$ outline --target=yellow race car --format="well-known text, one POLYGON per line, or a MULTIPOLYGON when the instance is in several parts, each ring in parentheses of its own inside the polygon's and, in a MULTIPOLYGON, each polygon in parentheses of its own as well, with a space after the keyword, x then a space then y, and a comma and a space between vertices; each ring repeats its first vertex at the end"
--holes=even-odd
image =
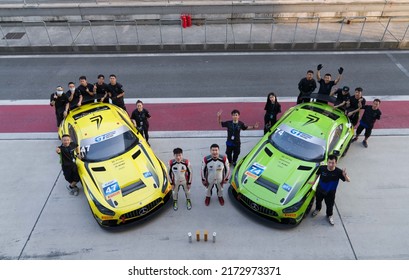
POLYGON ((168 180, 166 167, 162 161, 157 158, 145 140, 133 125, 127 113, 117 106, 104 103, 91 103, 72 110, 59 127, 59 135, 69 134, 74 142, 80 146, 80 156, 76 161, 83 188, 93 215, 100 226, 105 227, 114 227, 142 219, 159 209, 167 203, 171 196, 171 187, 168 180))

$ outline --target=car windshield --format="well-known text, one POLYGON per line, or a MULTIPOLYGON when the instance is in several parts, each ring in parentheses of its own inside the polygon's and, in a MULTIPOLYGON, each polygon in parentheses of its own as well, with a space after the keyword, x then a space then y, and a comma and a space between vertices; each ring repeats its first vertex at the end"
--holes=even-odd
POLYGON ((307 161, 318 162, 324 160, 325 154, 325 148, 326 144, 324 139, 318 138, 313 136, 290 127, 282 123, 272 134, 269 139, 269 142, 277 149, 284 153, 294 157, 298 159, 307 161))
POLYGON ((81 143, 81 155, 84 161, 96 162, 109 159, 122 154, 130 149, 140 142, 136 135, 125 126, 122 127, 102 135, 95 137, 84 139, 81 143))

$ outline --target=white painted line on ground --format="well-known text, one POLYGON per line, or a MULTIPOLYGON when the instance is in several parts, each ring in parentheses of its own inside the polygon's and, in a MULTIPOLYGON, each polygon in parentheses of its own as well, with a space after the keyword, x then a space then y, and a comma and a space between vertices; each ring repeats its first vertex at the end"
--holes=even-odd
POLYGON ((362 55, 395 54, 409 54, 409 51, 395 50, 397 51, 345 51, 341 52, 337 51, 320 51, 314 52, 304 51, 296 52, 298 51, 290 52, 212 52, 190 53, 124 53, 102 54, 35 54, 13 55, 0 55, 0 58, 5 59, 16 59, 39 58, 101 58, 124 57, 188 57, 221 56, 287 56, 289 55, 293 56, 306 55, 313 56, 320 55, 318 56, 329 55, 355 55, 359 54, 362 55))
MULTIPOLYGON (((181 97, 179 98, 150 98, 140 99, 146 104, 172 104, 195 103, 242 103, 265 102, 267 97, 201 97, 197 98, 193 97, 181 97)), ((0 105, 49 105, 49 99, 39 99, 37 100, 0 100, 0 105)), ((373 101, 376 97, 384 101, 409 101, 409 95, 391 95, 389 96, 364 96, 367 101, 373 101)), ((278 97, 279 102, 296 102, 296 97, 278 97)), ((125 98, 125 104, 135 104, 138 98, 125 98)))
POLYGON ((398 61, 392 54, 388 53, 387 54, 387 55, 396 66, 408 77, 409 77, 409 71, 400 63, 398 61))

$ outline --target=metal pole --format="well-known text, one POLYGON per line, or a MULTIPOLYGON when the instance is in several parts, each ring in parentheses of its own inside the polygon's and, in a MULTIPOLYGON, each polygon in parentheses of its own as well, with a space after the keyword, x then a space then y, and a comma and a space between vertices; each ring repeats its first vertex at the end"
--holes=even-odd
POLYGON ((23 27, 27 36, 29 42, 29 46, 32 46, 32 44, 27 31, 25 25, 23 21, 22 23, 23 27))
POLYGON ((96 44, 93 32, 92 28, 91 21, 87 20, 87 21, 89 24, 90 29, 93 40, 94 46, 96 45, 96 44))
POLYGON ((113 23, 114 23, 114 27, 117 43, 117 45, 119 45, 119 41, 117 32, 117 28, 116 23, 117 21, 114 20, 113 23))
POLYGON ((274 20, 273 20, 271 25, 270 40, 270 47, 272 45, 273 33, 274 20))
POLYGON ((140 45, 138 31, 137 25, 138 27, 137 22, 135 19, 134 23, 135 21, 135 28, 137 43, 137 45, 140 45))
POLYGON ((253 24, 255 19, 253 18, 251 22, 250 29, 250 42, 252 45, 252 34, 253 24))
POLYGON ((50 46, 53 46, 52 43, 48 30, 45 22, 43 21, 42 21, 44 25, 44 27, 45 29, 49 40, 50 46))
POLYGON ((293 38, 292 43, 294 43, 296 39, 296 34, 298 26, 299 19, 298 17, 296 23, 295 27, 294 34, 293 38))
POLYGON ((161 19, 159 19, 159 25, 160 35, 161 49, 163 48, 163 44, 162 33, 162 28, 161 19))
POLYGON ((180 25, 179 23, 181 32, 181 38, 182 44, 184 44, 183 31, 182 25, 182 21, 183 20, 179 19, 180 25))
POLYGON ((319 27, 320 22, 320 18, 318 17, 316 29, 314 38, 313 43, 317 42, 316 41, 316 39, 319 27))
POLYGON ((207 19, 205 19, 205 39, 204 37, 205 41, 205 49, 207 46, 207 19))
POLYGON ((381 41, 383 41, 385 35, 388 29, 389 25, 391 21, 391 18, 389 18, 387 25, 385 28, 384 32, 382 36, 381 41))
POLYGON ((72 45, 74 45, 74 40, 71 28, 70 22, 67 22, 68 27, 70 32, 70 35, 72 39, 72 45))
POLYGON ((337 41, 338 43, 340 40, 340 38, 344 24, 344 23, 346 19, 345 16, 342 21, 338 36, 337 41))
POLYGON ((228 38, 228 19, 226 19, 226 23, 225 27, 226 25, 225 32, 225 46, 227 46, 228 38))
POLYGON ((409 23, 408 25, 401 40, 402 42, 405 38, 409 28, 409 23))
POLYGON ((366 21, 366 17, 364 17, 364 20, 361 30, 359 37, 359 41, 360 43, 361 39, 364 28, 366 21))

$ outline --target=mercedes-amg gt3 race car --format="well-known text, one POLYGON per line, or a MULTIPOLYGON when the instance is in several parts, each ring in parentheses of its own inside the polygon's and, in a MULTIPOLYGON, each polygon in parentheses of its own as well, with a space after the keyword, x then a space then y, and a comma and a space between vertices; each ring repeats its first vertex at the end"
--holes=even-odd
POLYGON ((146 217, 160 208, 168 201, 171 195, 171 187, 168 181, 166 168, 162 161, 157 158, 143 137, 139 134, 125 111, 114 105, 103 103, 91 103, 72 110, 60 126, 59 135, 69 134, 74 142, 80 146, 81 159, 77 158, 76 162, 82 185, 90 207, 96 221, 103 227, 113 227, 139 220, 146 217))
MULTIPOLYGON (((331 154, 342 156, 347 152, 354 132, 352 124, 342 111, 324 103, 310 102, 297 105, 289 109, 270 130, 241 161, 239 161, 233 172, 231 179, 230 193, 244 206, 252 212, 264 217, 280 223, 298 225, 310 210, 314 200, 315 188, 311 183, 316 179, 314 175, 321 164, 326 164, 327 157, 331 154)), ((334 102, 333 98, 325 97, 325 99, 334 102)), ((322 98, 314 94, 314 98, 322 98)))

